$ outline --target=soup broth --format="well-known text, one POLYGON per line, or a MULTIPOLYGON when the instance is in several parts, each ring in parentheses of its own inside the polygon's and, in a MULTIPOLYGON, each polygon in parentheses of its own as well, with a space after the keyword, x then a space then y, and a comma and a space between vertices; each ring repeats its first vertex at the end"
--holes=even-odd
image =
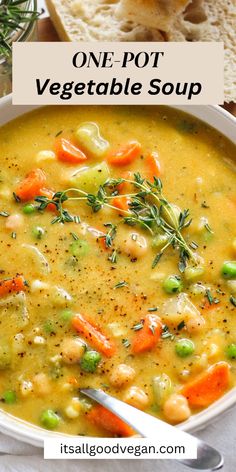
POLYGON ((210 404, 235 385, 236 334, 235 319, 236 293, 236 236, 235 147, 219 133, 192 117, 165 107, 65 107, 43 107, 0 128, 1 171, 0 176, 0 250, 1 254, 0 315, 0 407, 18 417, 40 426, 75 435, 126 436, 132 433, 126 425, 83 397, 79 388, 88 387, 98 388, 147 412, 172 423, 179 423, 210 404))

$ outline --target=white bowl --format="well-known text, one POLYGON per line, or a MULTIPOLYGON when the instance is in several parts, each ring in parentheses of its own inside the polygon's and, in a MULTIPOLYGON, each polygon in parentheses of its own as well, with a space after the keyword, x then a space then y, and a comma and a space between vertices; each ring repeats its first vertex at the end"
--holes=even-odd
MULTIPOLYGON (((189 106, 180 106, 172 107, 183 111, 201 120, 219 131, 236 145, 236 119, 231 115, 218 106, 189 106)), ((60 437, 61 434, 53 432, 47 431, 17 418, 0 410, 0 431, 17 439, 39 447, 43 447, 43 441, 45 438, 60 437)), ((236 403, 236 388, 234 388, 216 402, 206 409, 199 413, 191 416, 190 419, 178 426, 181 430, 188 431, 195 431, 204 427, 216 417, 230 408, 236 403)), ((0 100, 0 126, 25 113, 37 108, 36 106, 12 106, 11 99, 11 95, 0 100)))

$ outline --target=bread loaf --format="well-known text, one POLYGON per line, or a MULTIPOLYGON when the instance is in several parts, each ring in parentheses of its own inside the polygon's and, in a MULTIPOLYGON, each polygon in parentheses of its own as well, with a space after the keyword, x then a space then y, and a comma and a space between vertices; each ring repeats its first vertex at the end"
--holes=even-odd
POLYGON ((173 26, 167 34, 168 41, 220 41, 224 43, 225 53, 225 99, 227 102, 232 101, 236 101, 236 0, 193 0, 183 14, 179 15, 175 20, 173 26))
POLYGON ((145 26, 136 24, 126 19, 116 18, 115 11, 120 0, 46 0, 47 5, 51 18, 60 37, 63 41, 163 41, 163 37, 158 29, 146 28, 145 26))

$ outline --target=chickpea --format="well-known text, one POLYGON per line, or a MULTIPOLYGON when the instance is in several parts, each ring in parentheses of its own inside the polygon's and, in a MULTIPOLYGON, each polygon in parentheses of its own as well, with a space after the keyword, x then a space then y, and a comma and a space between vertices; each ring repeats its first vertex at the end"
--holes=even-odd
POLYGON ((73 364, 79 362, 85 351, 85 343, 79 338, 65 338, 61 345, 62 360, 67 364, 73 364))
POLYGON ((140 388, 135 386, 131 386, 125 393, 124 397, 124 401, 132 406, 141 410, 145 410, 148 407, 149 403, 149 398, 147 394, 140 388))
POLYGON ((45 373, 38 373, 40 374, 36 374, 33 379, 34 391, 38 396, 45 396, 51 393, 52 387, 50 383, 50 381, 48 377, 45 373))
POLYGON ((163 411, 165 416, 167 420, 173 423, 178 423, 182 422, 186 420, 190 417, 191 413, 188 403, 187 399, 184 396, 180 394, 172 394, 166 401, 164 404, 163 411))
POLYGON ((24 221, 24 217, 22 215, 18 214, 12 214, 6 218, 6 228, 10 230, 14 230, 18 229, 23 226, 24 221))
POLYGON ((125 364, 119 364, 112 372, 110 379, 110 382, 113 386, 118 387, 123 387, 134 379, 135 375, 135 370, 131 367, 125 364))
POLYGON ((189 333, 195 333, 199 332, 204 328, 205 322, 204 318, 201 316, 193 316, 195 317, 190 317, 185 323, 186 328, 189 333))
POLYGON ((138 234, 139 233, 134 233, 129 233, 126 240, 125 241, 124 246, 124 250, 129 256, 139 258, 145 255, 147 251, 147 243, 146 238, 138 234))
POLYGON ((81 412, 82 408, 81 402, 80 402, 79 398, 75 397, 73 398, 72 398, 71 402, 65 409, 65 413, 67 417, 71 419, 75 419, 78 418, 81 412))

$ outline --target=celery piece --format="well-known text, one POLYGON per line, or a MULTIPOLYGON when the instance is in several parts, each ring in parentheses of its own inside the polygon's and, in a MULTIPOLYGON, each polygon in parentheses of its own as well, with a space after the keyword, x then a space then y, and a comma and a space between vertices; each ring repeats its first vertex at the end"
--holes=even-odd
POLYGON ((104 184, 106 180, 110 177, 110 172, 108 166, 105 161, 99 164, 89 168, 83 169, 71 177, 70 181, 70 185, 77 188, 82 190, 88 193, 96 193, 99 189, 100 186, 104 184))
POLYGON ((154 378, 153 381, 153 390, 154 398, 156 405, 161 406, 162 406, 165 401, 172 391, 172 385, 171 380, 167 374, 163 373, 161 375, 154 378))

